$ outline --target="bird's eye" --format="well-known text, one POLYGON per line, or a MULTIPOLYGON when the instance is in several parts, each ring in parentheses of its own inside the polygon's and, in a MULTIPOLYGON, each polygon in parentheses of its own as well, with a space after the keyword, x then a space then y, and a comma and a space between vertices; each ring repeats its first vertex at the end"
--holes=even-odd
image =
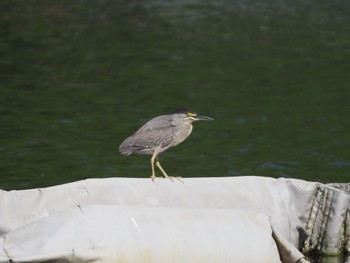
POLYGON ((187 115, 189 117, 193 117, 197 115, 194 113, 188 112, 187 115))

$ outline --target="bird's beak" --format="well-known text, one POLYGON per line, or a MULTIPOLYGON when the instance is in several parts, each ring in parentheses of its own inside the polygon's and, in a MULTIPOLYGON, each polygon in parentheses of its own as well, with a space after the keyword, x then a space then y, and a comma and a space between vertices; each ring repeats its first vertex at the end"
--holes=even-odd
POLYGON ((215 120, 213 118, 206 116, 198 114, 195 116, 194 115, 195 120, 199 120, 210 121, 215 120))

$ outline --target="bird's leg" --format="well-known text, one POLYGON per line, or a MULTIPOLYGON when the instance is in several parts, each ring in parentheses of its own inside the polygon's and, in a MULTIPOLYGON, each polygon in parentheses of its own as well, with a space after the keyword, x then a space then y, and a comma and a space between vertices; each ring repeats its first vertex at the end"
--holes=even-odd
POLYGON ((159 161, 157 159, 156 164, 159 169, 160 169, 164 176, 166 178, 170 179, 172 182, 174 178, 175 179, 176 179, 183 183, 184 183, 181 179, 181 177, 177 177, 169 176, 167 174, 161 166, 159 161))
POLYGON ((154 179, 157 178, 155 174, 154 162, 158 153, 159 152, 155 151, 152 156, 151 161, 152 173, 151 177, 152 181, 156 180, 154 179))

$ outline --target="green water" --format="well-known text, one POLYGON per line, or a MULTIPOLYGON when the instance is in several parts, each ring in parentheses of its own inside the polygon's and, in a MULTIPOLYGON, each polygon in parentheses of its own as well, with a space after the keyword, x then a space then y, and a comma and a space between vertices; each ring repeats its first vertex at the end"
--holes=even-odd
POLYGON ((322 258, 314 260, 308 258, 306 259, 310 261, 310 263, 346 263, 348 262, 346 258, 338 257, 340 258, 334 257, 325 257, 323 258, 322 258))
POLYGON ((350 168, 350 29, 350 2, 346 0, 330 1, 245 0, 235 1, 126 1, 114 0, 62 1, 15 0, 0 2, 0 73, 0 189, 22 189, 49 186, 88 178, 123 177, 150 177, 150 156, 119 156, 118 149, 120 142, 149 119, 184 106, 214 118, 214 122, 195 123, 193 134, 182 144, 161 155, 162 165, 170 175, 183 177, 256 175, 295 178, 325 182, 349 182, 350 168))

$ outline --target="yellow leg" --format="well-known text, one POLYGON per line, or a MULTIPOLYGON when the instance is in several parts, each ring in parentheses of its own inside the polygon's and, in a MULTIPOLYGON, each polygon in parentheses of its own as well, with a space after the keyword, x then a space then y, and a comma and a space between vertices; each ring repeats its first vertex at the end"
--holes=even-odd
POLYGON ((154 162, 156 157, 158 153, 156 150, 153 154, 153 155, 151 159, 152 174, 151 177, 152 181, 156 180, 154 179, 157 178, 155 174, 154 162))
POLYGON ((156 161, 156 164, 159 169, 160 169, 164 176, 166 178, 170 179, 172 182, 174 178, 175 179, 176 179, 183 183, 184 183, 181 179, 181 177, 177 177, 169 176, 167 174, 164 170, 160 164, 160 162, 158 161, 156 161))

